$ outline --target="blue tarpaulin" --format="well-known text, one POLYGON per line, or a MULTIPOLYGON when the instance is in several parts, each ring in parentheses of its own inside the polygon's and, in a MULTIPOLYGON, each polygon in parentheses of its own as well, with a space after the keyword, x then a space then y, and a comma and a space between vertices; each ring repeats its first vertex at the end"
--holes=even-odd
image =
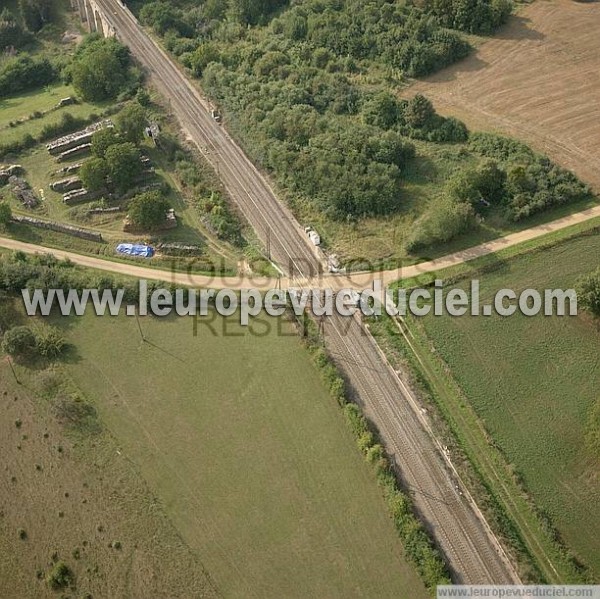
POLYGON ((128 255, 149 258, 153 257, 154 253, 154 249, 151 246, 126 243, 122 243, 117 246, 117 252, 128 255))

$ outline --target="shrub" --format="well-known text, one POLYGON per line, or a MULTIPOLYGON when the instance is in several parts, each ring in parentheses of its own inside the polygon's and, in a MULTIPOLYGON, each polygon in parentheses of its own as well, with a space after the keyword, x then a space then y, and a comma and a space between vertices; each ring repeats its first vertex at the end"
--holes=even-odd
POLYGON ((41 131, 38 139, 43 142, 78 130, 84 127, 87 123, 88 119, 75 117, 70 113, 64 113, 58 123, 49 123, 44 126, 41 131))
POLYGON ((600 268, 593 272, 578 279, 577 284, 577 293, 579 305, 583 307, 597 317, 600 317, 600 268))
POLYGON ((54 565, 52 569, 48 574, 46 579, 48 584, 52 590, 60 590, 68 587, 74 580, 73 574, 70 568, 64 562, 60 561, 54 565))
POLYGON ((36 337, 29 327, 23 326, 17 326, 10 329, 4 334, 2 342, 2 350, 13 357, 24 358, 32 356, 35 352, 36 348, 36 337))
POLYGON ((5 97, 12 94, 46 85, 51 82, 56 78, 56 72, 49 60, 45 58, 32 58, 26 55, 20 55, 3 61, 0 67, 0 97, 5 97))
POLYGON ((415 223, 411 234, 406 242, 406 250, 413 251, 422 247, 438 243, 445 243, 474 228, 477 223, 474 210, 469 203, 460 201, 449 195, 442 195, 441 197, 433 201, 428 209, 415 223))
POLYGON ((93 435, 100 432, 101 426, 98 420, 97 413, 94 407, 79 397, 63 397, 58 399, 54 407, 57 418, 64 424, 69 426, 81 433, 93 435))
POLYGON ((39 355, 49 359, 54 359, 60 356, 64 351, 67 345, 66 341, 60 332, 54 328, 49 328, 44 332, 37 335, 36 342, 36 348, 39 355))
POLYGON ((5 143, 0 143, 0 159, 10 155, 16 155, 21 153, 35 146, 37 142, 35 138, 29 134, 26 134, 22 139, 11 142, 5 143))

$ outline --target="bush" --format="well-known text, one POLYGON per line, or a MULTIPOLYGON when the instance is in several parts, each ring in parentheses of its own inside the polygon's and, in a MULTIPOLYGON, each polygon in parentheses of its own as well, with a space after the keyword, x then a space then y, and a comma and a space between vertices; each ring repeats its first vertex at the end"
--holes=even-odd
POLYGON ((41 356, 50 359, 54 359, 60 356, 66 348, 66 340, 58 330, 54 328, 48 328, 45 332, 38 334, 36 338, 36 345, 37 353, 41 356))
POLYGON ((426 246, 438 243, 445 243, 474 228, 477 222, 473 208, 469 203, 460 201, 446 194, 433 201, 425 213, 415 222, 412 233, 406 241, 406 249, 410 252, 426 246))
POLYGON ((91 405, 78 397, 63 397, 58 399, 54 408, 57 417, 61 423, 70 427, 83 434, 95 435, 101 431, 101 426, 95 408, 91 405))
POLYGON ((42 142, 50 140, 82 129, 90 121, 96 120, 97 115, 90 116, 89 119, 75 117, 69 113, 64 113, 61 118, 57 123, 47 123, 42 129, 38 138, 42 142))
POLYGON ((56 77, 56 72, 49 60, 45 58, 32 58, 26 55, 22 55, 16 57, 7 59, 3 61, 0 67, 0 97, 5 97, 9 95, 43 86, 52 82, 56 77))
POLYGON ((600 317, 600 268, 592 273, 579 278, 577 282, 577 288, 578 304, 597 317, 600 317))
POLYGON ((71 585, 74 580, 73 572, 64 562, 60 561, 54 565, 52 569, 48 574, 46 579, 48 584, 52 590, 59 590, 64 589, 71 585))
POLYGON ((22 139, 7 143, 0 143, 0 159, 10 155, 16 155, 21 153, 35 146, 37 142, 35 138, 29 134, 26 134, 22 139))
POLYGON ((2 342, 2 350, 13 357, 22 358, 26 358, 31 356, 35 353, 37 345, 36 337, 29 327, 23 326, 17 326, 10 329, 4 334, 2 342))

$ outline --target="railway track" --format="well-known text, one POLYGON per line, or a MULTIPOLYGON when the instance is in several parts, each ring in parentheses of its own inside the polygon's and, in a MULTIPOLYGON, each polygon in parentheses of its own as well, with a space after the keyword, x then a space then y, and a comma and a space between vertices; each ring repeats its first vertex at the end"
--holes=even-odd
MULTIPOLYGON (((356 400, 379 431, 389 453, 393 458, 405 487, 411 491, 416 509, 449 564, 457 583, 506 584, 519 582, 518 576, 480 512, 467 497, 436 440, 426 426, 413 397, 382 357, 373 339, 359 319, 337 316, 328 319, 325 329, 325 343, 354 390, 356 400)), ((209 104, 189 81, 181 69, 149 36, 138 24, 133 15, 116 0, 97 0, 107 20, 113 24, 119 38, 130 47, 133 55, 146 70, 156 88, 169 102, 183 129, 218 172, 230 196, 263 242, 269 241, 273 260, 301 288, 323 271, 322 261, 288 208, 278 201, 269 183, 224 129, 211 118, 209 104)))

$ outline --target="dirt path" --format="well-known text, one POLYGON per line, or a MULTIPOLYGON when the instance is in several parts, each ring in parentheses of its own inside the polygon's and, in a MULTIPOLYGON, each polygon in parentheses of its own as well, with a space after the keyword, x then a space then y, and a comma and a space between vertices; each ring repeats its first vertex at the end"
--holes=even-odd
MULTIPOLYGON (((371 285, 374 280, 381 280, 385 286, 396 281, 438 271, 461 264, 578 224, 600 217, 600 205, 584 211, 541 225, 522 231, 427 262, 396 270, 391 270, 378 273, 355 273, 351 275, 325 275, 320 279, 311 280, 309 285, 337 290, 351 288, 361 291, 371 285)), ((180 273, 175 273, 146 266, 111 261, 104 259, 27 243, 0 236, 0 247, 11 250, 18 250, 27 253, 50 253, 61 259, 68 259, 78 265, 89 268, 107 271, 124 276, 169 282, 177 285, 201 288, 255 289, 266 290, 275 288, 279 283, 283 289, 292 286, 286 276, 279 281, 270 278, 245 276, 227 277, 180 273)))
POLYGON ((576 174, 596 190, 600 191, 600 32, 600 2, 581 3, 570 0, 537 1, 523 10, 496 36, 483 44, 476 53, 457 64, 411 86, 406 94, 423 93, 432 99, 441 113, 458 117, 474 130, 492 130, 510 135, 527 142, 576 174))

